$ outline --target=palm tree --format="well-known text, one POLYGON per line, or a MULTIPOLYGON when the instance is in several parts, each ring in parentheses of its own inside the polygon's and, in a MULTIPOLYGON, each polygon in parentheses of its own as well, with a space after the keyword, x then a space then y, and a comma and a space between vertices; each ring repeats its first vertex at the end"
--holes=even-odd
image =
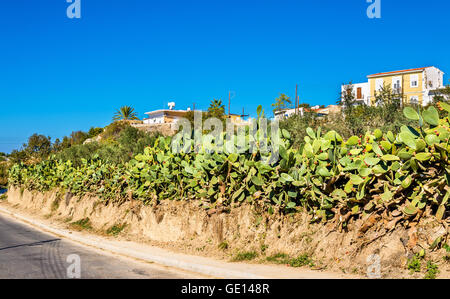
POLYGON ((125 120, 138 120, 137 114, 134 109, 130 106, 122 106, 120 109, 116 110, 116 111, 113 118, 114 121, 125 120))
POLYGON ((210 106, 208 109, 208 116, 211 117, 221 118, 224 116, 225 112, 225 108, 223 104, 221 99, 213 99, 213 102, 212 100, 210 106))

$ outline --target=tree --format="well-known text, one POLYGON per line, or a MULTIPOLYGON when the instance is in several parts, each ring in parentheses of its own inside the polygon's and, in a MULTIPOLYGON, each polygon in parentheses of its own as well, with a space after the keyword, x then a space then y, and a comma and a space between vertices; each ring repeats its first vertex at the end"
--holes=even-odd
POLYGON ((152 146, 159 135, 158 133, 154 133, 150 134, 144 132, 134 127, 128 126, 121 132, 118 141, 120 146, 123 150, 123 155, 127 155, 130 159, 138 153, 143 153, 146 146, 152 146))
POLYGON ((13 164, 14 163, 24 162, 28 159, 27 154, 24 150, 13 150, 10 155, 10 158, 13 164))
POLYGON ((382 106, 386 107, 392 105, 393 105, 397 108, 399 108, 403 99, 403 92, 400 90, 396 90, 392 89, 390 84, 385 85, 384 83, 383 85, 379 91, 375 91, 375 98, 377 106, 382 106))
POLYGON ((97 136, 102 133, 103 133, 104 129, 99 127, 91 127, 89 131, 88 132, 88 138, 92 138, 97 136))
POLYGON ((275 99, 275 103, 271 106, 274 107, 273 112, 280 111, 278 110, 284 109, 288 107, 288 104, 292 104, 291 103, 290 97, 282 93, 281 93, 279 97, 275 99))
POLYGON ((43 135, 34 134, 28 138, 28 142, 22 145, 22 150, 13 150, 10 155, 10 158, 13 163, 24 162, 31 160, 42 160, 47 158, 51 153, 53 149, 51 139, 51 137, 47 137, 43 135))
POLYGON ((397 112, 401 110, 403 99, 403 92, 400 90, 395 90, 391 88, 390 84, 384 85, 384 83, 380 90, 375 92, 375 100, 377 105, 380 109, 379 110, 381 118, 387 122, 393 123, 397 118, 397 112))
POLYGON ((299 103, 299 108, 310 108, 310 104, 306 103, 301 103, 300 105, 299 103))
POLYGON ((82 144, 85 140, 89 138, 88 134, 82 131, 75 131, 71 133, 71 145, 75 145, 82 144))
POLYGON ((6 162, 0 162, 0 189, 5 188, 8 183, 8 163, 6 162))
POLYGON ((122 106, 120 109, 116 110, 116 111, 113 117, 113 121, 126 120, 138 120, 137 114, 134 109, 130 106, 122 106))
POLYGON ((61 149, 69 148, 72 144, 71 138, 67 137, 69 136, 64 136, 62 141, 60 145, 61 149))
POLYGON ((445 99, 443 100, 449 101, 450 99, 450 85, 446 85, 443 89, 440 89, 441 94, 443 95, 445 99))
POLYGON ((43 135, 34 134, 28 138, 28 144, 23 144, 24 150, 29 157, 33 157, 35 158, 42 159, 47 158, 51 151, 51 137, 47 137, 43 135))
POLYGON ((353 106, 354 106, 356 97, 353 90, 353 86, 352 82, 348 82, 350 83, 344 85, 344 90, 343 90, 339 99, 337 103, 338 105, 343 106, 344 109, 352 110, 353 106))
POLYGON ((441 101, 445 102, 450 101, 450 85, 447 85, 443 88, 434 90, 433 93, 434 93, 433 102, 436 103, 440 102, 441 101))
POLYGON ((213 99, 208 109, 208 117, 213 117, 221 119, 223 119, 225 114, 225 108, 223 104, 221 99, 213 99))
POLYGON ((344 85, 344 88, 341 94, 341 96, 337 104, 343 107, 343 112, 346 123, 351 130, 356 134, 362 134, 362 132, 357 130, 362 127, 363 120, 360 112, 365 107, 356 107, 355 102, 356 104, 356 99, 352 82, 348 82, 350 83, 344 85))

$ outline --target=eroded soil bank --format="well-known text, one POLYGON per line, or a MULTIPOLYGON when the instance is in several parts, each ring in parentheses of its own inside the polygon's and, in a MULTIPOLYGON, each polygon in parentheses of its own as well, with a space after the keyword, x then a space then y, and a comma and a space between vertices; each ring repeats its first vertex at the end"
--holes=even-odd
POLYGON ((272 215, 259 211, 258 207, 246 205, 232 208, 228 211, 207 210, 200 206, 200 201, 164 201, 154 206, 144 206, 139 201, 127 202, 121 205, 105 204, 96 197, 77 198, 69 193, 55 192, 39 193, 15 188, 8 190, 6 202, 13 206, 66 225, 72 228, 109 235, 119 238, 147 243, 180 252, 229 260, 240 257, 248 262, 265 262, 275 255, 292 257, 307 256, 313 261, 313 268, 340 271, 366 276, 368 268, 377 272, 377 261, 380 262, 379 272, 382 278, 421 278, 430 273, 427 263, 431 261, 438 278, 450 278, 450 252, 440 246, 434 246, 437 239, 442 244, 449 244, 449 220, 437 222, 434 218, 423 219, 420 223, 407 225, 373 215, 366 218, 350 222, 346 229, 340 229, 334 224, 311 224, 309 215, 302 213, 283 215, 276 213, 272 215), (415 255, 425 251, 425 257, 417 259, 418 263, 411 266, 415 255), (413 273, 412 268, 418 271, 413 273))

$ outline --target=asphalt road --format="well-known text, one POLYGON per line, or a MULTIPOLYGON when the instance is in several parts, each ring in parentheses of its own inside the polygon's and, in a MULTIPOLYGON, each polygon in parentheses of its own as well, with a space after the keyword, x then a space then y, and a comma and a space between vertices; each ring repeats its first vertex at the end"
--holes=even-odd
POLYGON ((48 234, 35 229, 31 226, 18 222, 12 218, 0 215, 0 279, 10 278, 39 279, 96 278, 113 278, 148 279, 163 278, 167 279, 198 278, 189 273, 179 271, 154 264, 137 261, 86 247, 48 234))

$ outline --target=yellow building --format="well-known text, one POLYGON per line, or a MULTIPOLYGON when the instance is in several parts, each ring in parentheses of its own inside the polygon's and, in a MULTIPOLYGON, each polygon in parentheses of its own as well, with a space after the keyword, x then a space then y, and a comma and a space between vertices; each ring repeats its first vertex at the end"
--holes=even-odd
POLYGON ((231 114, 227 116, 229 117, 227 118, 230 118, 233 123, 240 123, 241 121, 241 116, 237 114, 231 114))
POLYGON ((241 126, 250 125, 251 121, 251 119, 245 120, 241 117, 243 117, 243 115, 235 114, 231 114, 226 116, 229 118, 230 118, 232 123, 237 126, 241 126))
MULTIPOLYGON (((444 87, 443 77, 444 73, 437 68, 432 66, 433 67, 426 67, 378 73, 367 76, 369 82, 356 84, 353 85, 355 98, 360 100, 367 105, 377 105, 375 95, 384 87, 390 86, 396 93, 403 95, 403 103, 407 103, 425 105, 432 102, 434 94, 433 91, 444 87)), ((342 85, 342 89, 343 91, 346 85, 342 85)))

